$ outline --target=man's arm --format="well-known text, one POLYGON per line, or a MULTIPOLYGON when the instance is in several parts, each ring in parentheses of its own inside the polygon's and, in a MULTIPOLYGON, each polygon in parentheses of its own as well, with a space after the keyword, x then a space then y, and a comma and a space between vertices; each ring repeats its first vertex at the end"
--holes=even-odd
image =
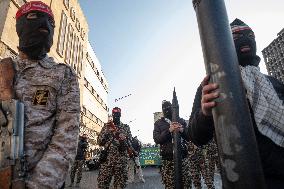
POLYGON ((201 106, 202 86, 200 85, 197 90, 196 92, 192 110, 189 121, 188 132, 189 139, 196 145, 198 146, 203 145, 207 143, 213 138, 214 126, 213 117, 211 116, 206 116, 202 113, 201 108, 201 106))
POLYGON ((53 189, 60 188, 65 180, 68 171, 69 165, 75 158, 78 139, 79 130, 80 108, 80 96, 79 87, 76 75, 71 69, 67 66, 61 88, 58 92, 57 101, 57 106, 56 119, 53 132, 53 136, 42 158, 36 166, 32 171, 31 178, 28 179, 27 184, 28 188, 49 188, 53 189))
POLYGON ((153 138, 156 144, 161 144, 165 143, 168 139, 170 137, 171 139, 171 134, 169 130, 170 129, 167 129, 163 131, 160 130, 158 122, 157 121, 154 125, 153 136, 153 138))
POLYGON ((201 111, 197 111, 189 124, 188 131, 189 138, 194 144, 198 146, 207 144, 213 137, 214 130, 214 126, 213 117, 211 116, 207 116, 203 115, 201 111))

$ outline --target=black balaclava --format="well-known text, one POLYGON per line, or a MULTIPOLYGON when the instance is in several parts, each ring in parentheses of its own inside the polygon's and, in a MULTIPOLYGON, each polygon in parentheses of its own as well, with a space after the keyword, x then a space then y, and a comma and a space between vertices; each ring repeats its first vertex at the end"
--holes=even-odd
POLYGON ((53 43, 54 27, 54 21, 52 17, 48 14, 44 12, 36 11, 33 11, 29 12, 17 19, 16 24, 16 30, 19 37, 19 50, 25 53, 29 58, 30 59, 35 60, 39 60, 43 59, 50 50, 51 47, 53 43), (37 17, 32 19, 27 18, 28 13, 36 13, 37 17), (48 31, 46 32, 40 31, 40 29, 43 29, 48 31))
POLYGON ((168 120, 172 120, 172 106, 170 102, 165 100, 162 102, 162 110, 164 117, 170 119, 168 120))
POLYGON ((113 108, 112 112, 113 122, 115 125, 119 125, 120 124, 121 110, 120 108, 116 107, 114 108, 113 108))
POLYGON ((256 43, 254 33, 250 27, 240 20, 236 19, 230 24, 234 41, 236 51, 238 58, 239 63, 241 66, 245 66, 249 65, 258 66, 260 61, 260 59, 256 54, 256 43))

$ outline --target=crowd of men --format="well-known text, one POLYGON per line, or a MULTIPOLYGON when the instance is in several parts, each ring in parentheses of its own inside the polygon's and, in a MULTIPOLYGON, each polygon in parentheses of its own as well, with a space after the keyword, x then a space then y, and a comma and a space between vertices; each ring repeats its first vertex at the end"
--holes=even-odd
MULTIPOLYGON (((7 100, 3 94, 11 87, 13 91, 11 98, 19 100, 24 106, 24 137, 25 160, 23 169, 25 174, 21 174, 21 179, 3 183, 2 168, 0 172, 0 185, 2 189, 9 184, 8 188, 47 189, 56 189, 63 188, 70 164, 73 163, 71 174, 71 187, 77 171, 77 186, 80 182, 83 162, 88 144, 85 135, 81 136, 79 141, 80 93, 77 77, 73 69, 67 64, 57 63, 47 55, 53 43, 53 37, 55 25, 54 16, 49 6, 39 1, 30 1, 21 6, 16 15, 16 29, 19 39, 19 55, 15 58, 6 58, 2 60, 0 66, 10 64, 15 74, 10 81, 2 75, 0 84, 1 90, 1 103, 7 100)), ((231 24, 231 28, 239 63, 244 86, 246 90, 257 143, 267 188, 272 189, 279 189, 284 187, 284 117, 283 113, 284 85, 275 78, 260 73, 258 66, 260 59, 256 54, 256 45, 254 33, 250 27, 237 18, 231 24)), ((217 84, 209 82, 211 76, 206 76, 197 90, 190 119, 188 124, 181 118, 174 122, 172 120, 172 104, 168 101, 162 101, 163 117, 154 124, 153 138, 160 147, 162 162, 161 171, 162 181, 166 189, 174 188, 173 143, 173 132, 179 132, 181 137, 182 182, 184 188, 191 188, 192 182, 196 188, 200 188, 200 174, 203 177, 208 188, 214 188, 213 179, 215 164, 220 169, 217 156, 217 148, 214 133, 214 123, 211 109, 219 105, 216 100, 220 95, 217 84)), ((104 125, 98 137, 98 144, 104 148, 100 154, 100 167, 97 180, 99 189, 108 189, 113 178, 113 189, 125 189, 127 182, 133 182, 134 172, 136 172, 140 181, 145 182, 138 159, 139 155, 139 144, 135 143, 128 125, 120 122, 121 108, 115 107, 112 111, 113 119, 104 125)), ((6 126, 10 119, 10 114, 0 105, 1 128, 6 126)), ((13 73, 1 67, 1 73, 13 73)))

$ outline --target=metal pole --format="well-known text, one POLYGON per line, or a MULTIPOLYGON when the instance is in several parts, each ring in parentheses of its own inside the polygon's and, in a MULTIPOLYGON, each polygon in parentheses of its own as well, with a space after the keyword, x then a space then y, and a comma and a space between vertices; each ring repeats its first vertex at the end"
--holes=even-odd
POLYGON ((220 97, 217 101, 217 107, 213 109, 213 113, 215 129, 222 170, 222 176, 223 188, 228 189, 242 189, 246 188, 255 189, 261 189, 265 188, 265 184, 256 141, 252 122, 243 86, 241 80, 238 61, 227 16, 224 0, 193 0, 193 5, 195 9, 198 23, 205 65, 207 74, 210 74, 210 81, 219 84, 220 97))
MULTIPOLYGON (((181 189, 183 188, 182 175, 182 161, 181 148, 182 150, 181 143, 181 137, 179 131, 175 131, 174 133, 173 131, 173 152, 174 170, 174 185, 175 189, 181 189)), ((172 122, 178 122, 179 120, 179 106, 175 90, 175 88, 173 92, 172 107, 172 122)))

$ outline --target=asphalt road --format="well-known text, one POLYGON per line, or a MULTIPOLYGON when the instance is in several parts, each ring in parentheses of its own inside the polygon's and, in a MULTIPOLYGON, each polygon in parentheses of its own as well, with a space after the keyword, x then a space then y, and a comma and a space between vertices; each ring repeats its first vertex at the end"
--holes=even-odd
MULTIPOLYGON (((145 168, 143 169, 143 173, 145 181, 145 183, 134 183, 128 184, 127 189, 164 189, 164 188, 161 181, 161 177, 159 173, 159 169, 158 168, 154 168, 148 167, 150 168, 145 168)), ((83 171, 83 176, 80 185, 80 187, 72 187, 74 188, 87 189, 96 189, 97 187, 97 179, 98 171, 85 171, 84 173, 83 171)), ((215 188, 217 189, 221 189, 221 183, 220 176, 219 174, 215 174, 215 188)), ((72 188, 67 186, 70 184, 70 179, 68 176, 66 183, 66 187, 64 188, 72 188)), ((203 183, 203 189, 204 189, 208 188, 204 186, 204 184, 203 183)))

